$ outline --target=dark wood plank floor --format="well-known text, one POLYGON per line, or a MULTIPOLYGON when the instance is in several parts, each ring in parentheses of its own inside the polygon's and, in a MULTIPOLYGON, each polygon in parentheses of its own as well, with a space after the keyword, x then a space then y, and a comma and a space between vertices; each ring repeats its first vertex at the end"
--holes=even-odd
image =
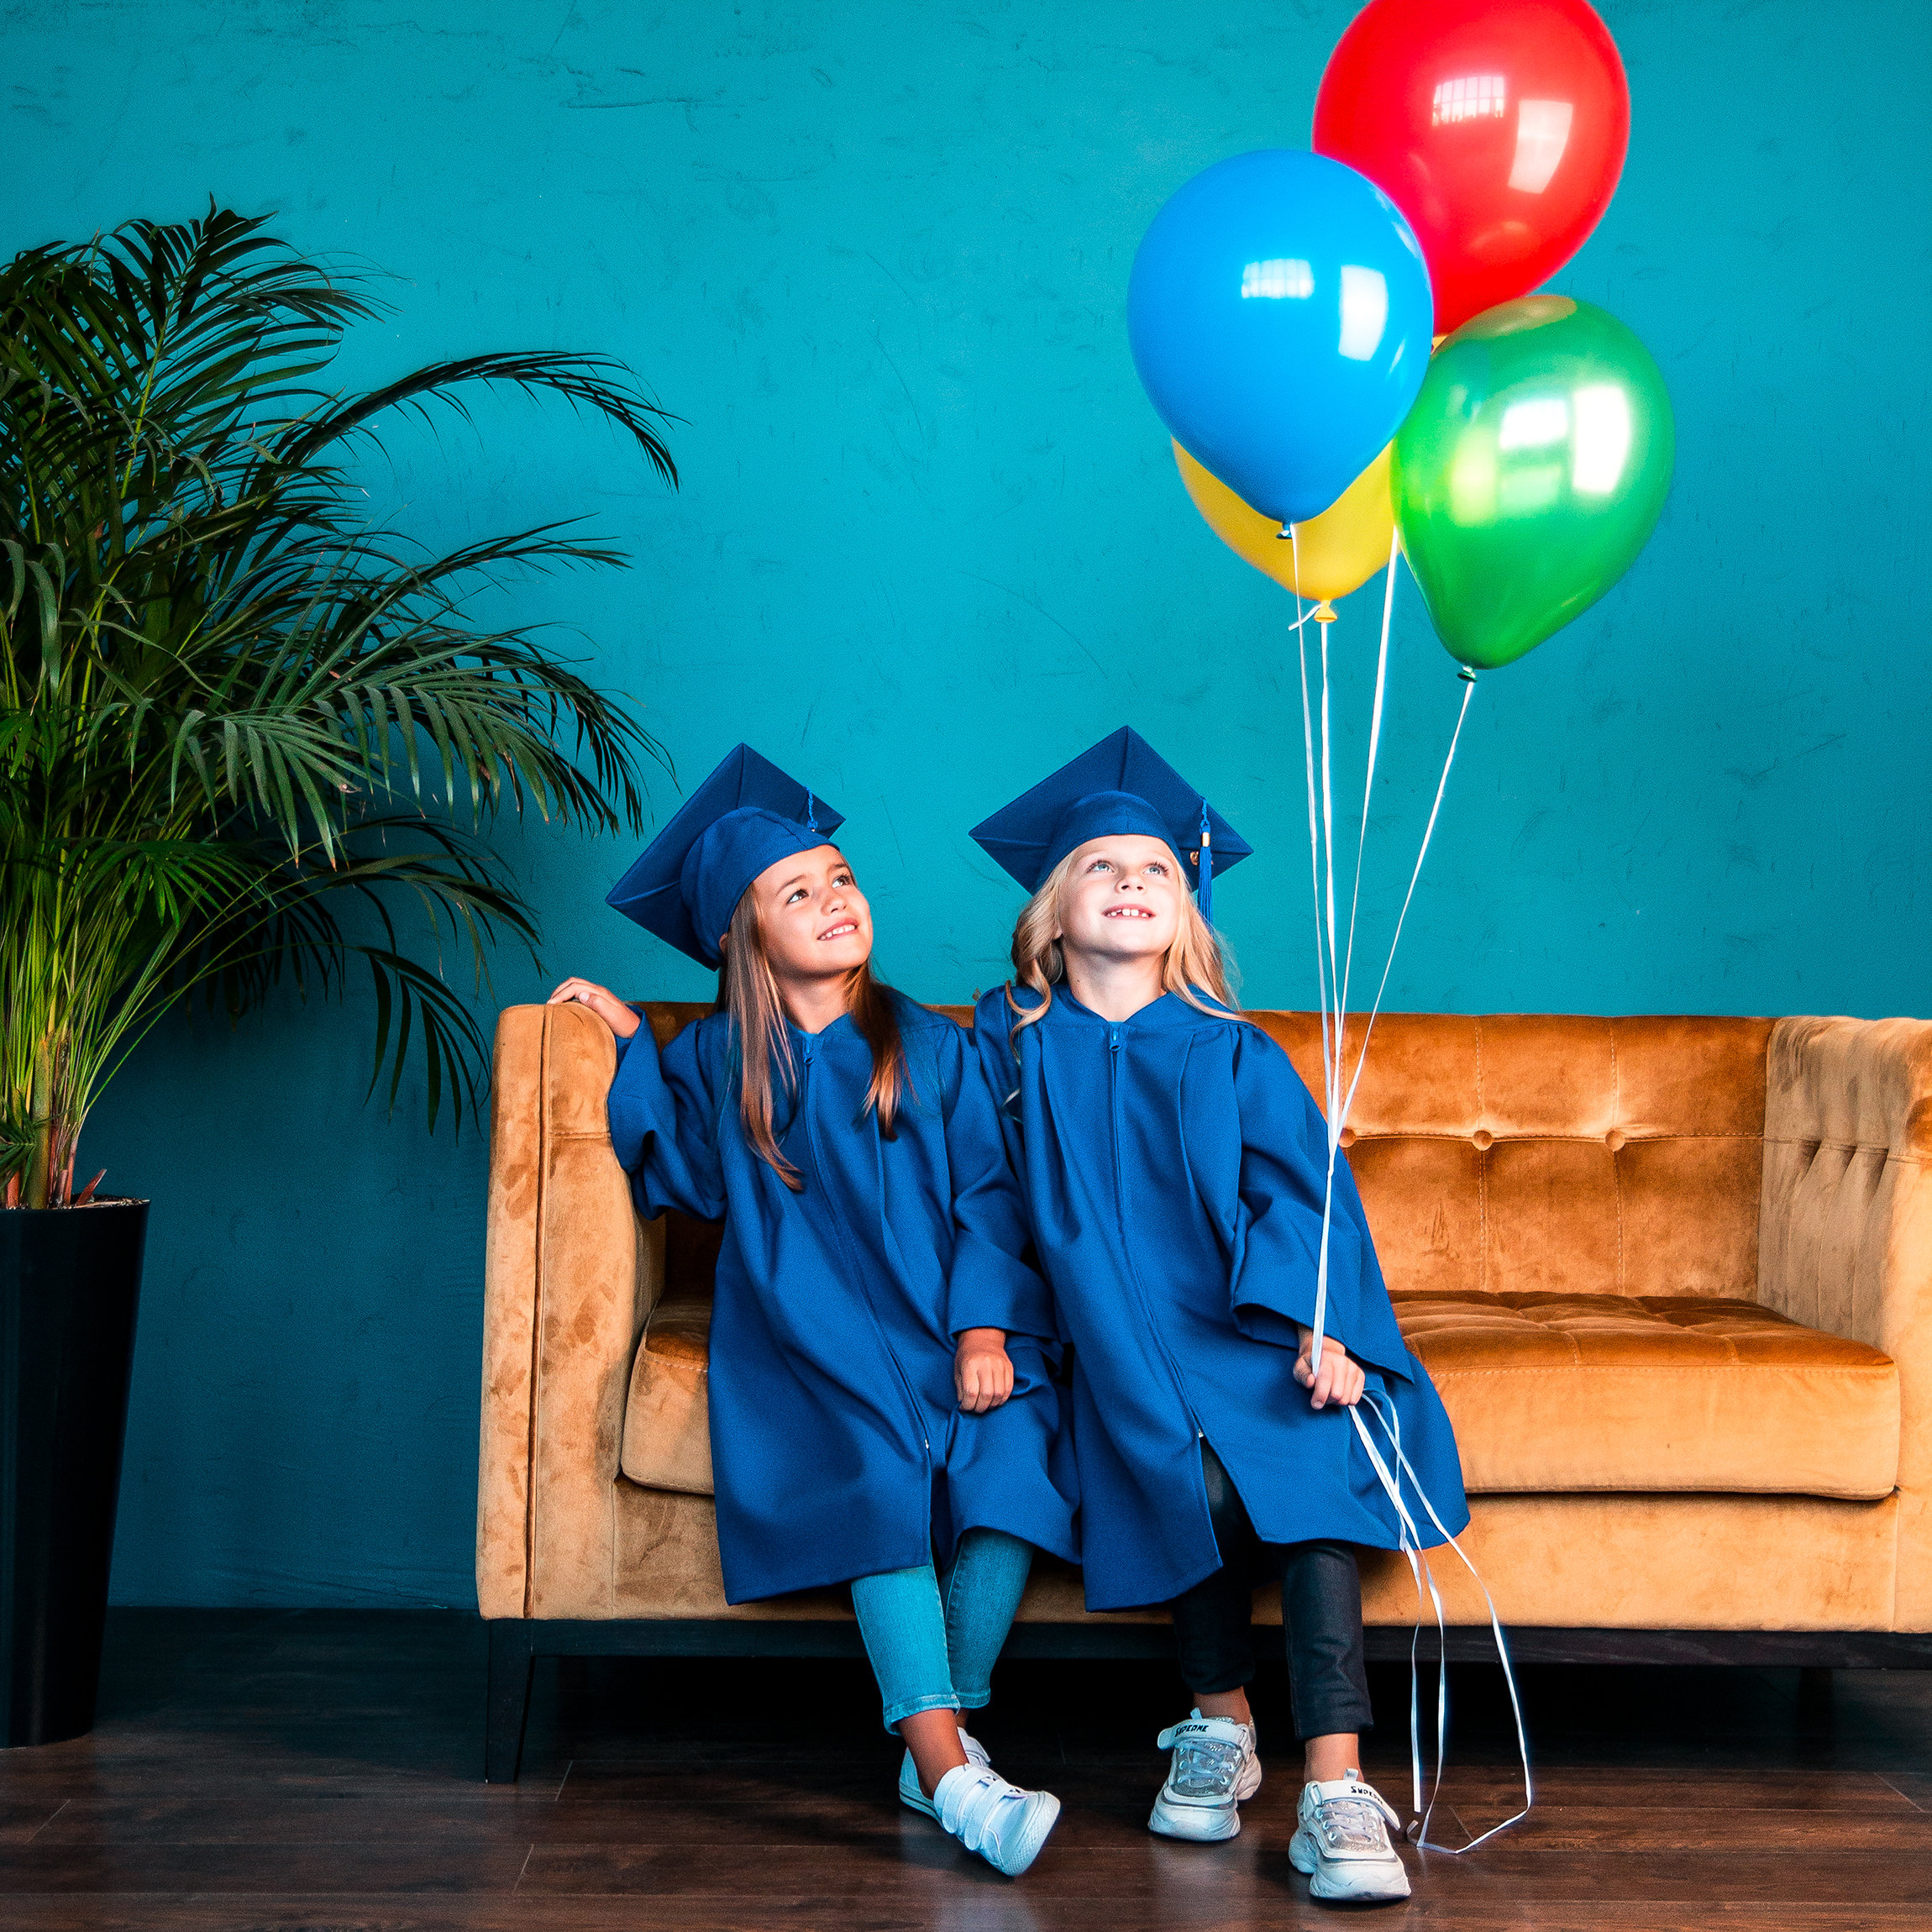
MULTIPOLYGON (((1007 1774, 1060 1793, 1063 1822, 1026 1878, 1005 1882, 894 1801, 895 1762, 863 1665, 633 1661, 540 1662, 523 1782, 513 1788, 479 1783, 483 1641, 475 1620, 438 1614, 153 1612, 115 1614, 99 1730, 87 1740, 0 1756, 0 1924, 13 1932, 249 1929, 281 1932, 710 1932, 785 1926, 804 1932, 1048 1932, 1331 1925, 1355 1914, 1314 1905, 1286 1857, 1297 1783, 1278 1669, 1257 1687, 1268 1779, 1232 1845, 1189 1847, 1150 1838, 1144 1820, 1161 1769, 1152 1734, 1179 1709, 1172 1672, 1150 1665, 1009 1663, 983 1732, 1007 1774)), ((1932 1926, 1932 1678, 1907 1674, 1540 1668, 1524 1673, 1541 1792, 1532 1820, 1466 1860, 1410 1851, 1413 1900, 1373 1913, 1378 1924, 1602 1932, 1722 1925, 1763 1932, 1932 1926)), ((1452 1675, 1457 1723, 1441 1837, 1481 1828, 1511 1808, 1509 1751, 1498 1673, 1472 1666, 1452 1675)), ((1367 1768, 1399 1805, 1406 1793, 1406 1672, 1378 1666, 1373 1684, 1383 1724, 1367 1768)))

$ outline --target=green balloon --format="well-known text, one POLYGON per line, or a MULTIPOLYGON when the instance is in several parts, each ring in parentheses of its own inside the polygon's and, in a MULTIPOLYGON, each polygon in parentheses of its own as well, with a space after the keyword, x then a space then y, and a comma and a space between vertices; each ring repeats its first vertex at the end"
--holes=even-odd
POLYGON ((1667 493, 1674 460, 1673 415, 1658 366, 1633 333, 1604 310, 1559 296, 1532 296, 1498 305, 1472 319, 1445 340, 1395 440, 1391 484, 1402 545, 1442 643, 1460 664, 1492 669, 1515 661, 1599 599, 1628 569, 1652 530, 1667 493))

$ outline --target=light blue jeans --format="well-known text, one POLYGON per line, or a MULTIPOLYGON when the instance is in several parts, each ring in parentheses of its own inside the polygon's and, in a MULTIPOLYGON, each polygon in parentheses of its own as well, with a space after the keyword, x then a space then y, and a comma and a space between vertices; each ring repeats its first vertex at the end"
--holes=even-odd
POLYGON ((983 1528, 966 1530, 942 1578, 932 1563, 854 1579, 851 1586, 854 1609, 867 1652, 880 1688, 885 1728, 893 1732, 906 1716, 933 1709, 977 1709, 990 1702, 991 1673, 1018 1606, 1034 1553, 1032 1545, 1005 1532, 983 1528))

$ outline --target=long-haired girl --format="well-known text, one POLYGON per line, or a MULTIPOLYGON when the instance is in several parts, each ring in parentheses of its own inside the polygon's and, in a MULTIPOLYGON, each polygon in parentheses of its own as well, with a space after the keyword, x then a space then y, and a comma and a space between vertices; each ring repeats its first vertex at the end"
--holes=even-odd
POLYGON ((883 1696, 885 1722, 906 1741, 900 1796, 1010 1875, 1030 1865, 1058 1814, 1057 1798, 1016 1788, 993 1772, 960 1715, 988 1702, 990 1674, 1018 1604, 1035 1546, 1073 1558, 1075 1483, 1051 1368, 1055 1328, 1046 1286, 1024 1258, 1029 1238, 993 1106, 963 1030, 885 986, 871 971, 871 912, 832 835, 839 815, 743 745, 691 798, 610 896, 613 906, 721 974, 717 1009, 659 1053, 638 1012, 588 981, 565 980, 551 1000, 582 1001, 612 1025, 621 1055, 609 1101, 613 1143, 647 1218, 667 1208, 724 1224, 711 1336, 709 1401, 719 1539, 727 1598, 733 1603, 846 1581, 883 1696))
POLYGON ((1149 1821, 1156 1833, 1200 1840, 1232 1838, 1261 1775, 1245 1687, 1254 1673, 1250 1595, 1256 1571, 1280 1576, 1295 1729, 1305 1745, 1305 1783, 1290 1856, 1320 1898, 1404 1897, 1409 1882, 1385 1830, 1396 1816, 1359 1774, 1358 1735, 1369 1726, 1355 1546, 1400 1546, 1401 1523, 1345 1411, 1368 1392, 1399 1429, 1404 1452, 1446 1525, 1467 1521, 1454 1436, 1425 1372, 1402 1343, 1356 1189, 1344 1166, 1336 1174, 1325 1349, 1311 1361, 1327 1147, 1320 1113, 1284 1053, 1236 1008, 1221 942, 1205 916, 1209 880, 1250 850, 1136 734, 1123 729, 976 829, 974 836, 1032 895, 1013 937, 1014 980, 978 1003, 974 1037, 1025 1186, 1038 1252, 1071 1342, 1086 1602, 1095 1610, 1168 1603, 1194 1712, 1158 1738, 1172 1762, 1149 1821))

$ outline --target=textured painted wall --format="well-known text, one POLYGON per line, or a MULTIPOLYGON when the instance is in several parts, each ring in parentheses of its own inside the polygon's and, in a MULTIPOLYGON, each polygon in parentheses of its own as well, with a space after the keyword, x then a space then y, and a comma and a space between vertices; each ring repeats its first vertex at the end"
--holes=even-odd
MULTIPOLYGON (((281 213, 294 239, 392 271, 396 318, 356 344, 357 377, 477 348, 555 344, 622 354, 676 411, 684 492, 668 497, 602 429, 511 402, 434 438, 399 425, 367 480, 372 512, 433 543, 580 512, 635 551, 638 569, 517 590, 517 607, 579 629, 602 678, 636 692, 687 780, 747 737, 842 806, 892 976, 924 997, 958 999, 996 977, 1016 894, 963 837, 963 827, 1102 732, 1131 719, 1203 785, 1261 851, 1216 896, 1256 1004, 1310 1001, 1299 715, 1284 668, 1284 601, 1217 547, 1189 509, 1126 356, 1122 291, 1138 234, 1175 186, 1228 153, 1304 141, 1322 60, 1350 12, 1336 0, 1020 0, 1013 5, 612 5, 313 0, 67 0, 4 8, 8 173, 0 249, 223 202, 281 213)), ((1635 97, 1630 164, 1606 223, 1557 285, 1623 316, 1658 356, 1680 412, 1677 488, 1650 550, 1618 593, 1524 664, 1483 680, 1391 1000, 1425 1009, 1929 1012, 1923 326, 1932 291, 1915 155, 1932 60, 1932 16, 1914 0, 1611 1, 1635 97)), ((367 1016, 356 1002, 160 1036, 98 1113, 89 1152, 156 1204, 116 1579, 125 1602, 468 1602, 484 1150, 360 1105, 367 1016)), ((629 850, 541 829, 512 843, 547 919, 546 972, 502 958, 496 996, 528 999, 572 969, 641 994, 701 995, 705 981, 601 905, 629 850)), ((1407 584, 1399 594, 1391 732, 1364 907, 1378 958, 1458 693, 1407 584)), ((1375 617, 1362 593, 1336 637, 1343 756, 1357 759, 1375 617)))

